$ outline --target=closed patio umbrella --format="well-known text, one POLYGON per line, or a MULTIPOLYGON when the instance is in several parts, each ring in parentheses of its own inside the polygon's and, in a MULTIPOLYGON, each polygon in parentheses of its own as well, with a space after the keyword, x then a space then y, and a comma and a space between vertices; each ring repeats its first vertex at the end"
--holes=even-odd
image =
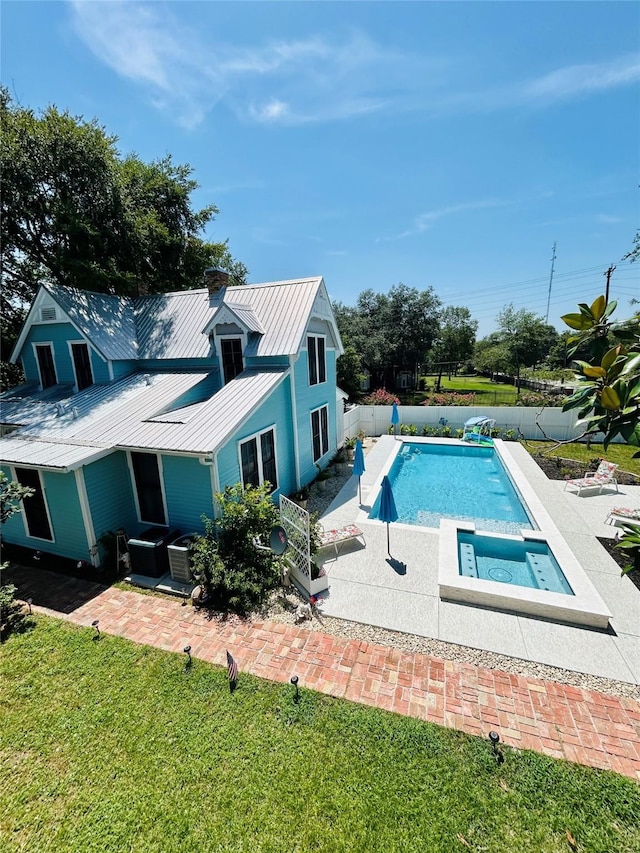
POLYGON ((365 471, 365 465, 363 447, 360 439, 357 439, 355 445, 353 471, 353 475, 358 476, 359 502, 361 505, 361 484, 360 480, 361 476, 365 471))
POLYGON ((392 489, 388 476, 385 475, 382 480, 378 518, 387 524, 387 543, 389 556, 391 556, 390 550, 389 529, 389 523, 397 521, 398 515, 392 489))
POLYGON ((397 403, 394 401, 392 405, 391 424, 393 427, 394 438, 396 434, 396 427, 400 422, 400 418, 397 403))

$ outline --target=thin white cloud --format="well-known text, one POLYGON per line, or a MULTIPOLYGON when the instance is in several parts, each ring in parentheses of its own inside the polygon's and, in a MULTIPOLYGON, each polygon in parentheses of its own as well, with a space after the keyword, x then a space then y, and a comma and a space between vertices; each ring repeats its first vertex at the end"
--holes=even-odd
POLYGON ((254 123, 292 125, 343 120, 370 114, 419 110, 425 116, 470 112, 487 112, 527 105, 545 105, 555 101, 579 97, 640 81, 640 65, 637 56, 618 57, 600 64, 573 65, 553 70, 534 79, 491 86, 476 92, 461 83, 470 67, 482 59, 417 55, 380 45, 363 33, 352 32, 337 38, 314 36, 299 39, 272 41, 256 45, 226 44, 209 31, 206 42, 202 33, 184 25, 165 4, 127 0, 100 2, 69 0, 73 29, 95 56, 120 76, 141 86, 152 103, 186 126, 195 128, 212 108, 222 102, 242 120, 254 123))
POLYGON ((624 219, 620 217, 603 214, 599 214, 595 217, 597 221, 604 224, 616 224, 620 223, 624 221, 624 219))
POLYGON ((437 209, 419 214, 414 220, 412 226, 408 229, 396 235, 381 239, 388 240, 403 239, 412 236, 418 235, 430 229, 439 220, 445 217, 473 210, 504 207, 516 204, 518 202, 512 200, 486 199, 487 200, 470 201, 447 206, 437 209))

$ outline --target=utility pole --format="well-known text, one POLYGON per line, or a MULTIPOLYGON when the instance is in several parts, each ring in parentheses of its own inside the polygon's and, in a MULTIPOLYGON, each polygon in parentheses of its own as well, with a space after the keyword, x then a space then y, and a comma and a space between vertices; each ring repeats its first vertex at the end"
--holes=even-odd
POLYGON ((548 292, 547 307, 546 312, 545 323, 548 323, 550 304, 551 291, 554 272, 554 268, 556 256, 556 241, 554 241, 553 247, 553 251, 551 261, 551 268, 549 285, 548 292))
POLYGON ((616 265, 611 265, 603 275, 607 276, 606 277, 606 282, 605 301, 608 305, 609 298, 609 294, 610 280, 611 276, 616 269, 616 265))

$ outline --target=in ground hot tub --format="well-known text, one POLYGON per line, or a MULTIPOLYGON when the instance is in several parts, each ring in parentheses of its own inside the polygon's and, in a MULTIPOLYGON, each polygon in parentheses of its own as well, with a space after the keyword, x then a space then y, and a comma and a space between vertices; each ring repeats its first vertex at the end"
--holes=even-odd
POLYGON ((476 531, 473 524, 452 520, 442 520, 440 530, 439 575, 439 594, 443 599, 481 605, 513 612, 598 628, 606 628, 611 615, 600 596, 560 534, 522 530, 520 536, 476 531))

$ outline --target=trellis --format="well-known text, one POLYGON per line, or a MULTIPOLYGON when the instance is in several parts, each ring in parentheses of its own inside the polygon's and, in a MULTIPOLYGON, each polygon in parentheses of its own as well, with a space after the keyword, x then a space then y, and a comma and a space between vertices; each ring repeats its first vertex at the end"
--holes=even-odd
POLYGON ((297 585, 302 587, 302 591, 310 595, 311 589, 310 517, 308 512, 290 499, 281 494, 280 499, 280 519, 288 538, 288 547, 284 555, 292 579, 297 585))

